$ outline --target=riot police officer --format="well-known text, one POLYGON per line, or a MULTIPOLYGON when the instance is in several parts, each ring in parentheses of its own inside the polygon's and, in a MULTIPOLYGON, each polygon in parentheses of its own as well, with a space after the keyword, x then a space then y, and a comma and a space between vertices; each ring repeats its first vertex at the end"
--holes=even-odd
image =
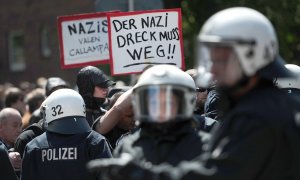
POLYGON ((129 153, 137 159, 155 164, 166 162, 175 165, 184 160, 191 160, 201 153, 202 145, 201 139, 192 126, 193 122, 192 116, 195 105, 196 96, 194 80, 186 73, 181 70, 177 67, 172 65, 157 65, 146 70, 140 77, 132 92, 132 102, 135 119, 139 124, 141 130, 128 137, 123 139, 117 148, 114 155, 119 156, 123 153, 129 153))
POLYGON ((287 78, 292 76, 279 58, 277 38, 273 26, 265 16, 253 9, 242 7, 226 9, 217 13, 206 21, 198 37, 200 45, 199 50, 201 55, 199 61, 198 71, 199 77, 198 86, 207 86, 215 79, 222 95, 223 107, 222 124, 212 133, 212 137, 204 149, 206 151, 198 158, 189 162, 183 162, 177 167, 162 164, 155 166, 127 158, 121 165, 116 161, 105 161, 105 164, 98 163, 98 167, 103 170, 107 170, 107 175, 116 179, 127 177, 133 179, 192 179, 215 180, 262 180, 269 179, 276 180, 299 179, 300 148, 299 137, 299 103, 285 93, 273 86, 273 77, 287 78))
MULTIPOLYGON (((15 142, 14 147, 15 151, 20 153, 20 154, 22 158, 23 154, 26 144, 36 137, 40 135, 45 132, 43 125, 44 120, 41 113, 40 109, 36 109, 38 110, 35 110, 30 119, 30 123, 31 125, 25 129, 23 131, 18 137, 15 142)), ((49 79, 48 77, 45 87, 45 92, 46 96, 48 96, 53 92, 56 90, 64 88, 70 88, 69 84, 65 81, 59 77, 50 77, 49 79)))
POLYGON ((85 168, 87 162, 92 159, 103 158, 108 158, 112 156, 108 145, 104 137, 92 130, 86 120, 86 113, 84 101, 80 95, 76 91, 69 89, 59 89, 51 94, 42 104, 42 112, 45 120, 44 125, 46 132, 37 137, 27 144, 24 152, 22 168, 21 178, 25 180, 51 179, 77 179, 79 180, 88 178, 85 168))

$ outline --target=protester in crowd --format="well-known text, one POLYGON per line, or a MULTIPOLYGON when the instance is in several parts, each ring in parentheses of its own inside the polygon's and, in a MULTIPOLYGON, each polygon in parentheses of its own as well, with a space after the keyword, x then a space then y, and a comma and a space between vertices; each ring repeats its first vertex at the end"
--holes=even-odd
POLYGON ((109 104, 109 100, 107 97, 109 89, 111 86, 115 85, 115 82, 111 81, 104 73, 104 72, 96 67, 92 66, 87 66, 83 68, 78 72, 77 76, 76 85, 77 83, 79 93, 83 98, 85 102, 87 110, 87 120, 91 127, 92 126, 94 122, 98 117, 103 115, 106 112, 105 107, 109 104))
POLYGON ((44 101, 45 97, 45 92, 44 90, 40 88, 37 88, 26 94, 25 98, 26 108, 26 109, 25 113, 22 118, 22 129, 24 129, 28 127, 29 126, 29 122, 32 115, 35 110, 39 109, 40 106, 43 101, 44 101))
MULTIPOLYGON (((5 108, 0 111, 0 140, 5 146, 7 151, 12 151, 11 148, 13 148, 14 142, 15 144, 16 139, 22 131, 22 118, 20 114, 16 109, 12 108, 5 108)), ((15 171, 19 171, 21 167, 22 160, 20 154, 15 152, 10 152, 9 155, 11 163, 15 170, 15 171)))
MULTIPOLYGON (((197 87, 196 90, 197 95, 196 96, 196 103, 194 111, 195 127, 198 131, 199 130, 206 132, 210 132, 213 126, 214 126, 218 123, 215 119, 211 119, 216 117, 218 116, 211 116, 214 114, 218 112, 217 107, 215 105, 217 101, 214 97, 214 101, 212 101, 212 97, 214 96, 214 93, 210 93, 210 95, 208 98, 208 91, 211 91, 211 88, 203 88, 197 87)), ((185 72, 187 73, 192 77, 195 82, 197 81, 197 70, 195 69, 190 69, 185 72)))
MULTIPOLYGON (((115 127, 114 127, 108 132, 104 134, 101 135, 104 135, 106 137, 110 144, 112 148, 114 150, 117 144, 117 143, 121 137, 127 135, 127 134, 131 134, 135 127, 135 123, 133 115, 133 111, 132 108, 130 109, 120 116, 118 122, 115 127)), ((110 102, 109 109, 113 107, 113 106, 117 100, 124 92, 121 91, 116 93, 111 97, 110 102)))
MULTIPOLYGON (((196 100, 196 104, 195 108, 194 113, 195 114, 201 115, 204 114, 204 105, 207 98, 207 89, 205 88, 198 88, 200 87, 196 88, 197 93, 196 100)), ((190 69, 185 72, 187 73, 192 77, 195 82, 196 82, 197 72, 197 70, 195 69, 190 69)))
POLYGON ((4 109, 0 111, 0 138, 2 142, 6 145, 7 149, 8 149, 12 148, 18 135, 22 132, 22 118, 20 114, 16 109, 12 108, 4 108, 4 109))
POLYGON ((199 77, 198 86, 207 87, 215 79, 220 90, 223 112, 221 125, 214 131, 208 144, 204 146, 204 154, 192 161, 183 162, 175 167, 165 164, 155 165, 138 161, 128 156, 124 159, 115 159, 98 162, 95 167, 107 177, 114 179, 187 179, 218 180, 222 179, 231 180, 264 180, 269 179, 276 180, 299 179, 300 174, 298 170, 300 165, 299 120, 299 101, 273 86, 273 78, 291 77, 292 75, 285 67, 279 56, 277 38, 273 26, 265 16, 253 9, 240 7, 220 11, 206 21, 198 37, 200 43, 199 50, 201 54, 199 61, 198 73, 199 77))
POLYGON ((206 90, 207 96, 206 100, 204 104, 204 115, 207 117, 220 121, 220 117, 222 113, 220 109, 220 94, 218 91, 215 83, 214 83, 207 88, 198 88, 198 91, 201 91, 206 90))
POLYGON ((23 91, 19 88, 15 87, 9 87, 5 92, 4 99, 5 107, 10 107, 15 109, 19 111, 22 117, 24 114, 26 109, 26 105, 24 99, 25 95, 23 91))
MULTIPOLYGON (((85 166, 88 161, 92 159, 105 158, 111 158, 111 153, 105 138, 91 129, 86 119, 86 111, 84 101, 80 95, 76 91, 69 89, 59 89, 52 93, 42 104, 42 110, 46 132, 35 138, 27 144, 24 153, 21 176, 21 180, 56 179, 67 179, 78 180, 87 179, 88 177, 85 166)), ((92 179, 97 179, 95 178, 89 177, 92 179)))

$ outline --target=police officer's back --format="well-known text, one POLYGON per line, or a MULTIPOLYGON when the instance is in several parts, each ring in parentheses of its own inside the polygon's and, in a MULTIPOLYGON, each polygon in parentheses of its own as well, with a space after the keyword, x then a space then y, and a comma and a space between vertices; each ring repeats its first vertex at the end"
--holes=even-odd
MULTIPOLYGON (((41 113, 40 109, 38 109, 33 112, 29 122, 30 126, 23 130, 23 131, 18 137, 16 140, 14 147, 15 151, 19 152, 22 158, 26 144, 32 140, 34 138, 40 135, 45 131, 43 127, 43 124, 44 120, 41 113)), ((66 88, 70 88, 70 87, 67 82, 66 82, 62 79, 58 77, 50 77, 49 79, 48 77, 45 87, 45 93, 46 97, 48 96, 55 91, 59 89, 66 88)))
POLYGON ((52 93, 42 104, 42 110, 45 121, 44 124, 46 132, 37 137, 27 144, 24 153, 21 178, 26 180, 53 179, 70 179, 75 180, 86 179, 87 175, 85 170, 86 162, 92 159, 103 158, 108 158, 112 156, 105 138, 101 135, 91 130, 89 125, 86 120, 85 113, 85 105, 83 99, 76 91, 69 89, 61 89, 52 93))

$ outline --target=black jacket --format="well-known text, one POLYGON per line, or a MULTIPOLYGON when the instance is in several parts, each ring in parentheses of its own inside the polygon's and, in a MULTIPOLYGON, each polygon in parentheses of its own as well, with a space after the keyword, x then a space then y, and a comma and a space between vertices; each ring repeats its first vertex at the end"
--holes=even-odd
POLYGON ((42 126, 43 120, 41 120, 37 123, 35 123, 31 125, 25 129, 23 131, 18 137, 15 142, 14 147, 14 151, 19 152, 22 158, 23 156, 23 155, 25 147, 31 140, 45 132, 42 126))
POLYGON ((87 179, 88 176, 86 170, 86 163, 91 160, 101 158, 110 158, 111 154, 110 150, 104 137, 94 131, 73 135, 62 135, 54 133, 46 132, 32 140, 25 148, 22 166, 21 180, 26 180, 63 180, 67 179, 78 180, 87 179))
POLYGON ((217 129, 212 133, 212 137, 206 146, 204 153, 193 161, 180 163, 178 167, 173 167, 166 165, 147 167, 140 164, 136 165, 134 173, 130 172, 128 168, 124 168, 125 172, 119 171, 118 175, 127 175, 126 178, 137 179, 143 177, 143 179, 187 179, 216 180, 279 180, 300 179, 300 173, 299 169, 300 165, 300 131, 299 127, 300 123, 300 105, 299 101, 276 88, 271 85, 261 85, 252 90, 237 102, 231 105, 228 112, 224 112, 223 121, 217 129), (140 176, 131 176, 138 174, 140 176))
POLYGON ((100 110, 96 110, 88 109, 87 107, 86 112, 86 118, 90 126, 92 127, 94 126, 94 122, 95 124, 99 119, 100 121, 101 116, 105 114, 106 110, 105 110, 101 108, 100 110))
POLYGON ((0 174, 0 179, 7 180, 16 180, 18 179, 11 164, 9 159, 7 150, 4 144, 0 141, 0 160, 1 158, 0 169, 1 173, 0 174))
POLYGON ((175 165, 184 160, 190 160, 194 158, 201 153, 202 144, 201 140, 199 136, 192 126, 190 121, 185 121, 176 124, 171 128, 166 131, 162 129, 158 130, 145 125, 141 127, 141 130, 136 132, 132 135, 126 137, 121 141, 119 145, 114 152, 114 156, 118 157, 123 153, 129 153, 138 160, 142 160, 156 164, 160 163, 165 162, 175 165))

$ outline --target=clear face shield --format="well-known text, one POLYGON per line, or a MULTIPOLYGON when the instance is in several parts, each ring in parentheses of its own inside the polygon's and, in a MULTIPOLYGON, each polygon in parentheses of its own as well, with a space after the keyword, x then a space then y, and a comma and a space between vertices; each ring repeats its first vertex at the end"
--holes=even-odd
POLYGON ((232 45, 231 44, 211 43, 198 43, 198 68, 197 86, 207 88, 214 82, 217 86, 224 87, 230 87, 235 85, 243 76, 243 72, 240 63, 232 45))
POLYGON ((186 106, 186 102, 184 99, 190 94, 186 88, 181 87, 177 87, 169 85, 150 85, 152 86, 142 87, 138 89, 137 88, 134 96, 136 105, 135 112, 139 119, 143 121, 153 122, 158 123, 162 123, 174 120, 176 118, 185 116, 186 111, 185 111, 188 106, 186 106))

